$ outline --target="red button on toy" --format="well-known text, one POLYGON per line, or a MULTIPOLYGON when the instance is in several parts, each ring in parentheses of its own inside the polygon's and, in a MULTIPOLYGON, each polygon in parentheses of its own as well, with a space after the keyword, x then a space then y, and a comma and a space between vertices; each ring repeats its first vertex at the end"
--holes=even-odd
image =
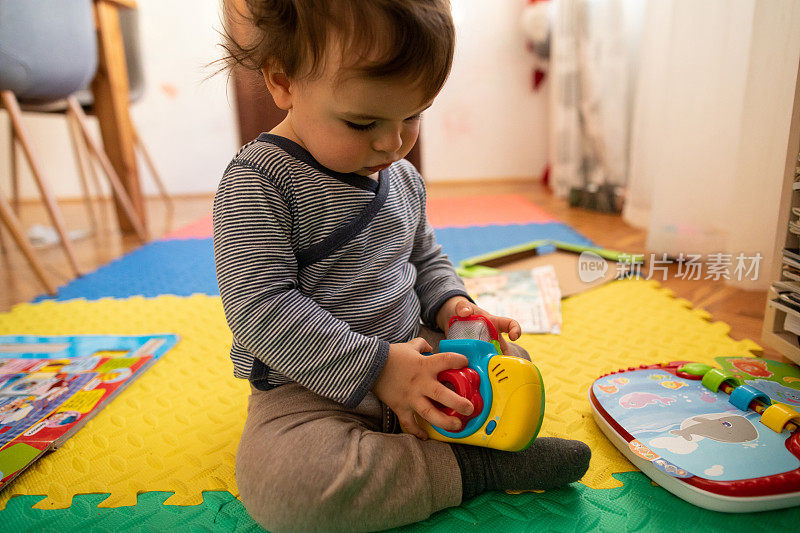
POLYGON ((440 372, 437 377, 439 381, 459 395, 469 400, 473 406, 473 411, 471 415, 462 415, 455 410, 437 403, 437 407, 447 415, 455 417, 461 420, 462 424, 462 429, 470 419, 477 417, 483 411, 483 401, 479 392, 480 380, 480 376, 474 369, 467 367, 460 369, 450 369, 440 372))

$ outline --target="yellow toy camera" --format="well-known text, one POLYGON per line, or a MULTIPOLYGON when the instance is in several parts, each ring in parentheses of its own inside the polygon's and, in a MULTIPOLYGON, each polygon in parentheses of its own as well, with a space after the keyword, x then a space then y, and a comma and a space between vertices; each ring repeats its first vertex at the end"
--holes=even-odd
POLYGON ((542 424, 545 402, 544 386, 539 370, 533 363, 527 360, 505 355, 500 352, 497 334, 490 322, 483 317, 472 316, 464 319, 455 317, 451 321, 451 333, 453 320, 482 321, 488 325, 488 329, 480 336, 490 335, 492 342, 473 338, 447 339, 439 343, 439 352, 454 352, 464 354, 468 359, 468 366, 461 369, 444 371, 439 374, 439 380, 458 394, 470 400, 474 408, 472 416, 464 416, 449 408, 441 408, 445 413, 462 419, 462 431, 451 432, 418 419, 430 437, 437 440, 480 446, 509 451, 517 451, 527 448, 537 436, 542 424))

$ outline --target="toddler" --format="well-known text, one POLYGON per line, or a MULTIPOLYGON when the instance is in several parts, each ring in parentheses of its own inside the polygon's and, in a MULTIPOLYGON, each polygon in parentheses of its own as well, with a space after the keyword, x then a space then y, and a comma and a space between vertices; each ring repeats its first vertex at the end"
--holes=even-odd
MULTIPOLYGON (((485 314, 512 341, 520 337, 520 325, 510 318, 493 316, 472 303, 427 220, 425 184, 415 168, 404 159, 417 139, 421 113, 430 106, 449 74, 454 51, 454 30, 447 0, 247 0, 252 42, 225 41, 230 63, 260 70, 275 104, 288 112, 285 120, 242 148, 227 166, 214 201, 214 254, 223 307, 234 338, 231 353, 235 376, 249 380, 251 387, 246 425, 237 452, 236 477, 242 501, 252 517, 268 530, 377 530, 417 521, 488 490, 553 488, 578 480, 587 470, 590 452, 582 442, 540 437, 525 451, 514 453, 429 440, 415 416, 452 431, 460 430, 460 421, 435 408, 434 401, 468 416, 474 406, 438 381, 438 372, 467 365, 466 356, 448 352, 423 357, 422 352, 436 351, 453 315, 485 314)), ((503 339, 504 353, 528 358, 523 348, 503 339)))

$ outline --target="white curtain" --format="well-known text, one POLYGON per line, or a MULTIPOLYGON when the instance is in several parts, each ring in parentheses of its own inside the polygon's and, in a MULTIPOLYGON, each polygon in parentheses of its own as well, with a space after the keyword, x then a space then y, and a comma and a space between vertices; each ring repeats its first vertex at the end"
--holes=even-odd
POLYGON ((648 230, 647 250, 659 257, 700 256, 704 262, 744 256, 759 267, 758 277, 730 275, 730 282, 746 288, 767 288, 774 244, 778 205, 788 143, 789 125, 800 56, 800 3, 796 0, 743 0, 721 1, 670 0, 555 0, 552 61, 551 156, 555 192, 562 196, 585 180, 602 179, 626 186, 625 221, 648 230), (593 146, 602 147, 599 170, 586 174, 587 130, 581 131, 580 110, 598 126, 588 129, 593 146), (580 100, 572 90, 581 89, 580 100))
POLYGON ((699 254, 707 264, 710 260, 731 261, 729 282, 747 288, 767 288, 775 236, 779 198, 786 160, 791 112, 800 56, 800 2, 793 0, 739 0, 728 2, 698 2, 690 0, 649 0, 646 5, 634 105, 629 166, 628 194, 623 216, 631 224, 648 229, 647 249, 674 257, 699 254), (737 256, 749 258, 746 265, 760 268, 758 275, 733 275, 737 256))
POLYGON ((551 177, 556 194, 563 197, 574 187, 593 190, 602 185, 624 187, 627 175, 632 73, 635 69, 642 9, 640 0, 554 0, 553 5, 553 22, 551 56, 551 139, 550 147, 551 177))

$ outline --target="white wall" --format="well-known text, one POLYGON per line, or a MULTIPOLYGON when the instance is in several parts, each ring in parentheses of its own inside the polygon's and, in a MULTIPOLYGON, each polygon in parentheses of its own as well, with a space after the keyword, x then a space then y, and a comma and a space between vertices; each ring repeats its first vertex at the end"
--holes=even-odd
POLYGON ((452 179, 478 179, 512 177, 539 177, 547 164, 547 82, 535 93, 531 87, 532 54, 527 51, 520 23, 520 13, 526 4, 525 0, 451 0, 457 32, 457 42, 453 68, 449 79, 432 107, 424 113, 422 129, 422 154, 425 177, 430 181, 442 181, 452 179))
MULTIPOLYGON (((483 1, 479 0, 452 0, 458 38, 453 71, 441 95, 423 117, 423 165, 428 180, 540 176, 547 162, 547 81, 536 94, 530 89, 532 54, 526 50, 519 17, 526 0, 483 1)), ((139 0, 143 58, 147 87, 144 97, 133 105, 131 113, 171 193, 206 193, 215 190, 219 177, 238 146, 232 86, 227 88, 225 73, 203 81, 211 71, 203 66, 218 56, 218 0, 139 0)), ((64 117, 27 114, 24 122, 40 155, 41 167, 59 197, 79 197, 79 180, 64 117)), ((0 113, 0 186, 9 191, 8 130, 6 113, 0 113)), ((24 164, 22 198, 39 198, 33 182, 24 164)), ((146 195, 157 193, 140 159, 139 168, 146 195)), ((99 130, 92 121, 99 140, 99 130)))
POLYGON ((747 213, 747 216, 731 216, 731 242, 741 250, 756 250, 765 257, 758 281, 741 284, 748 288, 766 289, 774 269, 770 266, 781 258, 775 256, 773 246, 777 230, 784 234, 786 230, 777 228, 780 197, 788 149, 794 155, 798 145, 788 146, 789 133, 800 60, 800 3, 789 0, 761 0, 755 7, 747 76, 745 82, 738 151, 736 159, 737 165, 733 186, 737 193, 730 208, 733 213, 747 213))
MULTIPOLYGON (((219 50, 215 46, 220 38, 214 30, 220 28, 217 0, 138 0, 142 50, 146 81, 146 93, 131 109, 133 119, 171 194, 213 192, 226 165, 238 147, 238 136, 232 104, 232 88, 226 93, 226 77, 224 73, 203 81, 212 70, 203 67, 219 56, 219 50)), ((64 116, 25 114, 24 124, 30 135, 44 174, 58 197, 77 197, 81 194, 77 170, 64 116)), ((10 177, 8 159, 9 130, 7 113, 0 113, 0 185, 6 192, 10 177)), ((22 164, 22 198, 39 198, 26 164, 22 164)), ((156 194, 156 190, 140 159, 139 168, 145 194, 156 194)), ((96 137, 100 138, 95 119, 91 118, 96 137)))

